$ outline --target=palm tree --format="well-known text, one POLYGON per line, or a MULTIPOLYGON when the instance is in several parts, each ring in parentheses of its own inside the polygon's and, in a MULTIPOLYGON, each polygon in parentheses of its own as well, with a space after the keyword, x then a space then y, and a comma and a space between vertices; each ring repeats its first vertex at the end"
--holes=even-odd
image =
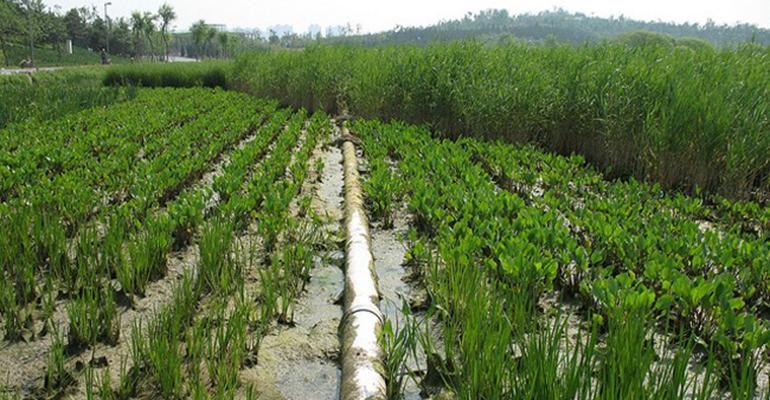
POLYGON ((168 37, 167 30, 169 25, 171 21, 175 20, 177 16, 175 12, 172 7, 168 3, 164 3, 158 10, 158 15, 161 20, 160 32, 164 45, 164 59, 168 62, 168 37))
POLYGON ((131 30, 133 35, 134 45, 134 51, 137 59, 141 58, 143 54, 144 40, 143 42, 144 26, 145 21, 141 13, 137 11, 133 11, 131 15, 130 22, 131 30))
POLYGON ((217 34, 217 30, 213 27, 208 27, 207 31, 206 32, 206 43, 207 51, 210 58, 211 56, 212 42, 214 38, 215 38, 217 34))
POLYGON ((144 12, 143 16, 144 24, 144 34, 149 46, 151 59, 154 59, 155 53, 153 38, 154 33, 155 35, 156 29, 155 22, 158 16, 153 14, 149 12, 144 12))
POLYGON ((225 32, 220 32, 218 36, 218 39, 221 49, 223 59, 227 57, 227 52, 229 41, 229 34, 225 32))
POLYGON ((190 30, 192 34, 193 40, 196 45, 198 58, 201 59, 203 55, 202 47, 204 43, 207 32, 207 26, 204 20, 200 20, 193 24, 190 30))

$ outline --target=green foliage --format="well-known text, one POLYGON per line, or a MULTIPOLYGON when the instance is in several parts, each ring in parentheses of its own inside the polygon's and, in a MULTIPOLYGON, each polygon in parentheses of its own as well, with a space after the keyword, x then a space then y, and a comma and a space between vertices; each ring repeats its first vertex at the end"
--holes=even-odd
POLYGON ((393 215, 400 199, 401 190, 400 186, 401 180, 396 173, 391 170, 384 160, 375 156, 369 160, 370 173, 367 177, 363 185, 363 189, 367 195, 369 209, 374 220, 381 220, 385 228, 391 227, 393 223, 393 215))
POLYGON ((62 335, 58 332, 54 330, 53 337, 53 342, 48 357, 44 387, 51 393, 58 393, 65 388, 74 382, 72 375, 67 371, 66 364, 65 344, 62 335))
POLYGON ((634 31, 618 35, 614 40, 621 44, 634 48, 658 47, 670 50, 673 46, 675 42, 674 38, 667 35, 653 32, 643 31, 634 31))
POLYGON ((118 273, 118 279, 123 287, 128 293, 143 294, 148 281, 164 276, 167 268, 167 254, 171 247, 171 232, 170 221, 166 218, 150 219, 146 224, 147 230, 142 232, 129 246, 130 260, 130 266, 126 264, 126 270, 122 273, 118 273))
POLYGON ((680 46, 691 49, 696 52, 701 51, 714 51, 714 47, 708 42, 704 40, 698 38, 690 37, 684 37, 678 38, 675 41, 676 46, 680 46))
POLYGON ((621 16, 617 18, 607 18, 576 12, 569 12, 560 8, 532 13, 523 13, 511 14, 505 9, 489 9, 467 14, 460 19, 442 21, 426 27, 406 27, 400 26, 390 31, 367 34, 355 35, 343 31, 341 36, 324 38, 325 43, 337 43, 358 44, 367 46, 410 45, 424 46, 439 42, 443 43, 460 40, 476 39, 491 44, 509 42, 513 39, 528 42, 548 45, 555 42, 579 45, 611 39, 628 32, 645 31, 677 37, 696 37, 701 41, 706 41, 720 47, 736 46, 748 42, 755 41, 764 45, 770 44, 770 30, 750 24, 718 25, 712 21, 702 24, 678 23, 659 21, 640 21, 621 16))
POLYGON ((379 337, 379 343, 385 355, 384 360, 384 370, 383 375, 386 381, 387 387, 386 398, 390 400, 404 399, 404 392, 409 374, 406 365, 407 360, 414 354, 416 348, 417 334, 417 325, 407 302, 402 305, 401 311, 406 320, 398 320, 386 319, 379 337))
POLYGON ((249 310, 249 304, 239 301, 231 313, 225 313, 225 304, 221 304, 217 307, 212 334, 208 336, 203 354, 210 379, 216 388, 215 398, 221 399, 232 398, 238 386, 238 375, 245 355, 246 345, 246 326, 249 310))
POLYGON ((206 290, 224 294, 232 293, 242 279, 241 272, 232 254, 233 246, 233 226, 226 221, 214 220, 204 226, 199 243, 200 253, 200 271, 202 282, 206 290))
POLYGON ((292 106, 335 113, 344 106, 354 116, 403 120, 428 126, 445 134, 532 142, 562 154, 578 153, 613 176, 630 176, 659 182, 666 188, 707 191, 735 198, 751 197, 754 191, 766 192, 770 187, 770 141, 766 140, 768 108, 764 102, 769 85, 767 49, 752 45, 717 51, 665 46, 627 46, 613 42, 581 47, 557 46, 544 48, 513 43, 490 48, 474 41, 424 47, 392 47, 373 49, 348 46, 312 46, 301 52, 274 52, 240 57, 235 63, 232 83, 260 96, 272 97, 292 106))
POLYGON ((171 399, 182 398, 183 377, 182 372, 182 359, 179 349, 179 341, 177 335, 161 333, 153 333, 151 330, 147 346, 148 365, 152 372, 155 384, 158 388, 161 395, 166 399, 171 399))
POLYGON ((187 192, 191 194, 182 195, 168 206, 168 211, 170 219, 174 221, 174 228, 172 234, 173 240, 172 249, 179 250, 190 244, 198 226, 202 224, 204 217, 203 213, 205 206, 204 194, 196 192, 187 192))
POLYGON ((213 88, 217 87, 224 88, 228 87, 227 71, 230 65, 228 62, 216 62, 211 61, 203 63, 184 63, 125 65, 110 67, 107 71, 103 80, 104 86, 121 86, 162 87, 206 87, 213 88))
MULTIPOLYGON (((632 181, 609 182, 587 166, 581 157, 566 158, 525 147, 466 139, 455 141, 435 139, 428 131, 403 124, 356 120, 351 130, 362 139, 367 157, 389 155, 403 180, 404 193, 416 227, 409 235, 410 248, 405 261, 419 271, 430 300, 428 317, 438 321, 442 337, 440 356, 431 331, 419 334, 421 344, 428 357, 424 386, 448 386, 460 397, 509 398, 702 398, 727 392, 739 399, 754 396, 757 390, 757 352, 770 342, 768 324, 757 317, 764 305, 767 257, 769 252, 765 231, 730 229, 733 220, 745 209, 745 224, 754 225, 762 214, 749 204, 732 206, 729 200, 717 208, 704 206, 700 200, 680 195, 667 195, 657 186, 632 181), (583 335, 575 344, 550 316, 562 307, 543 298, 556 290, 565 299, 579 302, 584 322, 572 327, 583 335), (703 370, 697 378, 690 375, 688 363, 700 361, 703 370), (702 228, 694 219, 709 215, 714 227, 702 228), (679 349, 662 354, 660 342, 679 349)), ((391 167, 369 162, 379 169, 391 167)))
POLYGON ((54 119, 89 108, 108 105, 124 101, 134 97, 136 93, 132 89, 102 88, 101 81, 104 71, 100 68, 78 68, 49 72, 39 72, 31 74, 0 76, 0 128, 27 120, 44 121, 54 119))
MULTIPOLYGON (((100 52, 84 48, 73 46, 73 54, 67 54, 63 48, 63 44, 60 44, 58 49, 54 46, 36 46, 34 54, 34 64, 36 67, 81 66, 96 65, 101 64, 100 52)), ((8 47, 8 52, 5 64, 17 68, 20 62, 29 56, 28 46, 23 46, 15 44, 8 47)), ((110 56, 111 63, 116 64, 122 64, 130 61, 126 56, 114 54, 110 56)))
POLYGON ((243 186, 243 181, 253 166, 254 162, 263 156, 267 153, 269 144, 273 142, 279 135, 284 127, 283 125, 289 116, 289 112, 281 112, 277 112, 257 131, 255 139, 247 144, 243 149, 232 156, 229 163, 225 167, 224 173, 216 178, 213 183, 213 188, 219 195, 223 202, 228 202, 233 194, 237 193, 243 186))
POLYGON ((163 306, 154 319, 150 321, 144 330, 141 324, 134 325, 131 335, 131 356, 133 363, 133 367, 122 374, 120 386, 120 392, 130 394, 135 392, 139 383, 148 378, 161 395, 165 398, 183 398, 183 358, 179 345, 185 329, 192 321, 197 309, 197 304, 202 294, 199 284, 189 275, 184 275, 182 279, 174 289, 170 303, 163 306))
POLYGON ((111 345, 117 343, 120 331, 119 317, 112 288, 107 286, 102 288, 84 288, 79 295, 72 300, 67 306, 67 313, 70 324, 68 342, 71 347, 76 348, 93 345, 100 340, 111 345))
MULTIPOLYGON (((286 224, 289 206, 304 180, 309 158, 319 139, 329 132, 328 118, 320 113, 305 126, 306 113, 277 112, 270 120, 264 115, 234 115, 235 126, 223 128, 242 138, 252 131, 256 134, 252 140, 233 150, 221 176, 214 180, 214 192, 231 194, 207 212, 205 199, 213 198, 208 189, 188 190, 171 196, 164 212, 153 213, 133 230, 138 231, 128 239, 129 254, 133 246, 143 246, 158 223, 169 244, 179 235, 195 234, 200 255, 196 273, 186 273, 174 291, 170 302, 162 307, 145 328, 138 323, 131 333, 131 355, 133 366, 122 370, 118 396, 133 396, 145 385, 150 385, 153 393, 166 398, 204 397, 231 398, 239 386, 238 373, 248 352, 254 351, 276 316, 278 298, 262 292, 259 297, 263 302, 257 312, 244 294, 244 264, 258 259, 253 255, 247 258, 236 238, 236 221, 247 221, 256 214, 274 220, 283 219, 284 224, 274 225, 274 237, 287 240, 291 245, 282 248, 277 283, 260 282, 263 292, 280 292, 282 309, 289 315, 287 306, 300 294, 309 277, 309 269, 313 264, 317 227, 303 229, 293 221, 286 224), (266 209, 263 196, 273 188, 283 194, 266 209), (196 313, 210 309, 212 314, 200 319, 195 318, 196 313), (211 299, 210 307, 200 307, 204 298, 211 299), (300 139, 304 139, 296 154, 291 154, 300 139), (267 149, 274 140, 275 145, 267 157, 267 149), (281 129, 289 117, 286 129, 281 129)), ((275 112, 275 104, 262 102, 259 109, 267 113, 275 112)), ((246 105, 240 104, 245 113, 254 113, 246 105)), ((222 145, 214 147, 213 154, 218 154, 222 145)), ((157 253, 167 255, 168 248, 157 253)))

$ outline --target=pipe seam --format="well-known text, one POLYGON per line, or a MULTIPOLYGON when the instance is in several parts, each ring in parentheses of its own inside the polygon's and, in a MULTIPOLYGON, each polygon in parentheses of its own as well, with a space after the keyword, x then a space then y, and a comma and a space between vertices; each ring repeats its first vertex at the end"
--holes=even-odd
POLYGON ((381 324, 384 324, 384 316, 380 309, 369 305, 358 305, 352 307, 344 312, 340 323, 344 324, 346 320, 354 314, 361 312, 367 312, 375 315, 381 324))

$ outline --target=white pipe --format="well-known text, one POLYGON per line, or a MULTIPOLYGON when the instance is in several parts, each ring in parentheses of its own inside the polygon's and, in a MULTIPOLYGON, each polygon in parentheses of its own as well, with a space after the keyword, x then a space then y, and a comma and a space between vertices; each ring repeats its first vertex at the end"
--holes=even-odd
MULTIPOLYGON (((380 298, 370 245, 370 240, 367 217, 363 205, 363 200, 358 171, 358 164, 355 147, 349 140, 343 143, 345 191, 345 220, 347 237, 345 283, 345 301, 343 318, 341 322, 342 336, 342 380, 340 398, 344 400, 386 399, 386 384, 383 376, 382 351, 377 340, 381 333, 383 317, 378 305, 380 298)), ((343 127, 343 137, 347 137, 347 129, 343 127)))

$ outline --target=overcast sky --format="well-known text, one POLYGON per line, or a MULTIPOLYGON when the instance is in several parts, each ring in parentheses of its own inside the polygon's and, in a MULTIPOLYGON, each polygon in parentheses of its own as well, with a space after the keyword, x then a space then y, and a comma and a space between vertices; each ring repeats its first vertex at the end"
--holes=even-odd
MULTIPOLYGON (((194 0, 166 0, 177 12, 176 30, 186 30, 195 20, 204 19, 210 23, 226 24, 229 28, 240 27, 256 27, 263 30, 273 25, 286 24, 294 26, 294 32, 304 32, 311 23, 325 26, 350 24, 355 27, 359 23, 365 33, 393 29, 396 25, 409 26, 424 26, 443 20, 460 18, 466 13, 492 8, 504 8, 513 13, 536 12, 560 7, 566 10, 604 17, 623 15, 630 18, 644 20, 705 23, 709 18, 720 24, 725 23, 748 22, 770 29, 770 0, 550 0, 480 0, 476 1, 448 0, 381 0, 377 1, 361 0, 276 0, 268 2, 241 0, 198 1, 194 0)), ((129 16, 132 10, 156 11, 163 0, 110 0, 112 4, 108 9, 110 17, 129 16)), ((64 11, 73 7, 95 5, 102 14, 104 0, 44 0, 50 6, 59 5, 64 11)))

